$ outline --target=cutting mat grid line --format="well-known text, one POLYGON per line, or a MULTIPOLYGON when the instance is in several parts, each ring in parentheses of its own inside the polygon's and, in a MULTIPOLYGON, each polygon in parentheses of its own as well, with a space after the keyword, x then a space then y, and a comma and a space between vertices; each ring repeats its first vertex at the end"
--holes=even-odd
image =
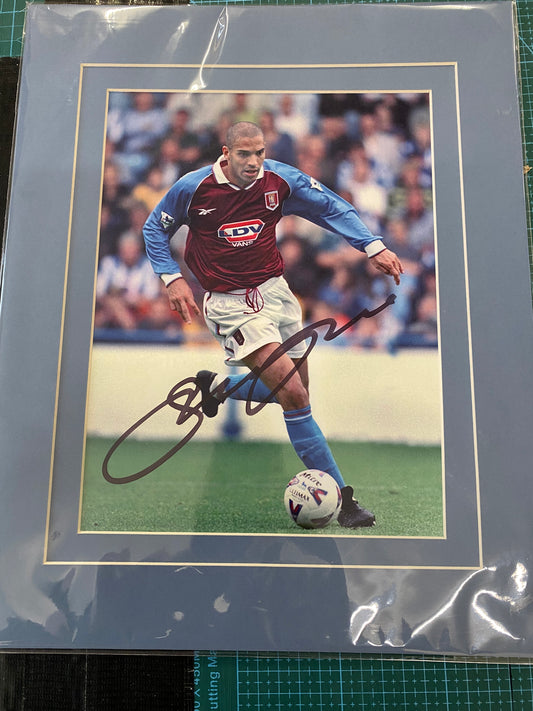
MULTIPOLYGON (((234 678, 229 682, 236 687, 237 711, 350 711, 374 711, 378 709, 414 711, 530 711, 533 707, 533 666, 530 660, 481 660, 477 658, 391 657, 383 654, 359 655, 327 655, 321 654, 291 655, 241 652, 229 657, 234 661, 234 678)), ((531 204, 533 198, 528 169, 533 160, 533 4, 525 0, 516 2, 518 30, 518 50, 520 62, 524 155, 527 196, 531 204)), ((25 7, 25 0, 0 0, 0 57, 17 57, 21 55, 25 7)), ((313 0, 258 0, 256 4, 284 5, 311 4, 313 0)), ((249 0, 230 2, 216 0, 202 0, 194 4, 220 4, 251 5, 249 0)), ((528 230, 531 275, 533 280, 533 264, 531 256, 532 235, 530 226, 528 230)), ((375 0, 383 4, 390 4, 390 0, 375 0)))
POLYGON ((505 662, 476 662, 466 658, 451 661, 401 657, 392 659, 383 655, 363 655, 356 657, 317 655, 265 656, 249 652, 238 654, 237 694, 239 711, 266 711, 271 708, 293 710, 305 709, 345 711, 352 710, 399 709, 423 711, 445 711, 454 709, 474 711, 514 711, 531 709, 533 689, 533 669, 530 665, 505 662))

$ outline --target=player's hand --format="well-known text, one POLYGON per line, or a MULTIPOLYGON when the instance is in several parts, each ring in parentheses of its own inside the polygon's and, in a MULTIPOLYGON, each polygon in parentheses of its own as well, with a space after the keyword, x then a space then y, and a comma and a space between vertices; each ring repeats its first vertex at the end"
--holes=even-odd
POLYGON ((169 284, 167 291, 171 310, 176 311, 188 325, 192 322, 192 314, 196 315, 200 315, 200 310, 195 301, 191 290, 184 278, 179 278, 169 284))
POLYGON ((396 284, 400 285, 400 277, 404 272, 401 262, 395 253, 387 249, 385 249, 374 256, 370 258, 374 267, 384 274, 392 276, 396 284))

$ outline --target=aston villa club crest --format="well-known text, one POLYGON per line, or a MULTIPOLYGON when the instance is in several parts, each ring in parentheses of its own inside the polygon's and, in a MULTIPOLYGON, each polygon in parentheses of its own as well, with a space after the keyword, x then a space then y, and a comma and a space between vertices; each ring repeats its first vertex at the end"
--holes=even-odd
POLYGON ((265 204, 268 209, 274 211, 279 205, 279 196, 278 191, 270 191, 265 193, 265 204))

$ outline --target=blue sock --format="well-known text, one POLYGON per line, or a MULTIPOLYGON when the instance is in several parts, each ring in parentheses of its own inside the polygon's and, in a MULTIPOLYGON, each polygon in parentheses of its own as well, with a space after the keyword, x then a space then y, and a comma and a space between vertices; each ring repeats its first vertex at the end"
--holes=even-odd
POLYGON ((342 489, 346 485, 332 454, 326 439, 312 416, 310 405, 305 408, 284 412, 285 423, 290 440, 296 452, 307 468, 324 471, 331 475, 342 489))
POLYGON ((220 384, 225 383, 224 388, 225 393, 230 392, 228 397, 232 399, 245 401, 249 399, 250 391, 251 393, 250 402, 277 402, 276 398, 270 400, 268 399, 271 393, 270 389, 259 379, 252 378, 245 380, 246 375, 231 375, 223 377, 220 375, 216 382, 220 379, 220 384), (238 386, 240 381, 246 381, 242 385, 238 386), (233 390, 237 385, 237 389, 233 390))

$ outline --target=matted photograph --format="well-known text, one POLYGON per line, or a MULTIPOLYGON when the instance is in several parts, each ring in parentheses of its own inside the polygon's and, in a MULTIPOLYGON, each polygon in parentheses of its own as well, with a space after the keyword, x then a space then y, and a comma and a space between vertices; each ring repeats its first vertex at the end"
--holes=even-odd
POLYGON ((80 531, 135 531, 444 537, 444 496, 441 444, 442 412, 438 335, 431 94, 427 91, 407 93, 168 93, 109 91, 107 107, 94 324, 80 531), (183 311, 170 297, 171 283, 190 288, 183 311), (279 382, 301 361, 293 380, 272 396, 279 382), (271 368, 254 373, 277 350, 271 368), (226 177, 228 159, 234 171, 226 177))
POLYGON ((505 1, 448 5, 277 7, 120 7, 61 5, 29 7, 22 66, 0 305, 0 366, 3 499, 0 602, 2 644, 12 648, 163 650, 404 651, 520 655, 532 651, 528 564, 532 532, 529 437, 533 423, 533 336, 514 5, 505 1), (243 36, 254 46, 253 55, 243 56, 243 36))
POLYGON ((468 321, 441 317, 441 302, 468 315, 460 117, 455 63, 337 64, 274 67, 246 63, 242 77, 233 65, 211 66, 210 89, 198 88, 199 64, 119 67, 101 62, 81 66, 71 199, 70 251, 65 304, 80 304, 66 311, 62 328, 66 341, 58 383, 60 396, 84 398, 75 422, 58 411, 57 436, 75 429, 80 448, 52 461, 46 561, 97 559, 114 538, 130 537, 139 559, 159 535, 180 545, 178 555, 156 546, 159 563, 276 566, 301 565, 322 537, 342 548, 341 566, 411 565, 477 568, 482 560, 477 466, 472 416, 470 357, 453 371, 453 393, 445 382, 452 374, 443 361, 441 343, 468 344, 468 321), (272 538, 302 539, 305 556, 289 546, 281 560, 272 538), (438 262, 452 254, 459 256, 443 284, 438 262), (457 466, 463 471, 461 489, 449 485, 457 466), (181 546, 192 534, 200 547, 184 553, 181 546), (234 537, 249 536, 244 557, 234 537), (348 544, 354 536, 366 541, 363 551, 348 544), (83 359, 67 345, 84 342, 83 359), (449 428, 452 421, 463 424, 456 436, 449 428), (94 270, 70 271, 91 262, 94 270), (267 82, 270 91, 251 88, 267 82), (81 362, 88 376, 80 381, 81 362))

